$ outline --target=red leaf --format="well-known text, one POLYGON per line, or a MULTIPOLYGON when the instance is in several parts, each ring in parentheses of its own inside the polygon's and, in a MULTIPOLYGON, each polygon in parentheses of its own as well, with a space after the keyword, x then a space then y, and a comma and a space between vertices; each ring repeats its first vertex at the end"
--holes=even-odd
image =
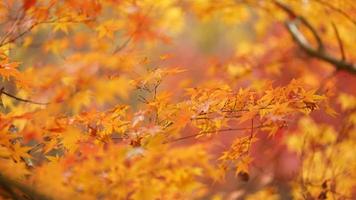
POLYGON ((32 7, 36 4, 36 0, 23 0, 23 9, 26 11, 32 7))

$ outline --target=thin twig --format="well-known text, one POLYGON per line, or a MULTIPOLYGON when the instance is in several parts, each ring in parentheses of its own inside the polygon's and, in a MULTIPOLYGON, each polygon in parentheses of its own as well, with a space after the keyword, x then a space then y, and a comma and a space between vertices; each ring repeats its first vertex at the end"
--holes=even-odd
POLYGON ((32 24, 29 28, 17 35, 13 37, 6 41, 5 42, 6 38, 5 39, 4 41, 0 43, 0 47, 4 46, 8 44, 12 43, 23 36, 27 33, 31 31, 35 26, 37 26, 36 22, 35 24, 32 24))
POLYGON ((343 70, 356 75, 356 65, 352 63, 345 60, 339 59, 332 56, 325 52, 323 48, 323 44, 318 34, 313 26, 303 17, 298 15, 291 9, 286 5, 277 0, 274 0, 275 4, 284 11, 291 16, 293 16, 291 19, 285 22, 285 26, 295 42, 297 43, 302 50, 310 56, 318 59, 322 60, 331 64, 338 70, 343 70), (304 36, 300 31, 297 24, 301 24, 307 27, 312 33, 314 37, 318 43, 318 48, 313 48, 309 43, 304 36))
POLYGON ((25 35, 25 34, 29 33, 32 29, 39 25, 44 24, 61 23, 81 23, 93 21, 93 19, 86 19, 78 21, 69 21, 71 20, 65 21, 61 21, 58 19, 54 19, 56 20, 50 20, 46 21, 38 22, 33 23, 30 27, 13 37, 12 38, 10 37, 7 41, 6 39, 11 35, 4 35, 6 36, 2 39, 4 40, 0 42, 0 47, 1 47, 14 42, 25 35))
POLYGON ((24 99, 13 95, 9 93, 4 91, 4 87, 3 86, 0 90, 0 95, 3 94, 16 100, 19 101, 27 103, 35 104, 40 105, 46 105, 50 104, 48 102, 46 103, 33 101, 28 99, 24 99))
MULTIPOLYGON (((243 128, 232 128, 222 129, 214 131, 207 131, 201 132, 194 134, 189 135, 178 138, 163 142, 163 144, 176 142, 187 139, 196 137, 204 134, 220 132, 225 132, 227 133, 233 131, 240 131, 249 130, 252 128, 250 127, 245 127, 243 128)), ((271 125, 262 125, 258 126, 253 128, 261 128, 268 127, 271 125)))
POLYGON ((321 4, 328 7, 333 10, 339 13, 349 20, 351 22, 356 26, 356 21, 344 11, 339 8, 338 8, 331 4, 327 1, 319 0, 314 0, 321 4))
POLYGON ((341 55, 341 59, 344 60, 346 59, 344 48, 343 43, 340 36, 339 32, 334 22, 332 22, 332 26, 335 32, 338 43, 340 50, 341 55))
POLYGON ((113 55, 119 52, 125 48, 129 43, 132 39, 132 36, 131 36, 125 40, 121 45, 116 47, 112 53, 113 55))
POLYGON ((247 150, 248 155, 250 153, 251 145, 254 133, 254 119, 251 119, 251 131, 249 139, 248 152, 247 150))

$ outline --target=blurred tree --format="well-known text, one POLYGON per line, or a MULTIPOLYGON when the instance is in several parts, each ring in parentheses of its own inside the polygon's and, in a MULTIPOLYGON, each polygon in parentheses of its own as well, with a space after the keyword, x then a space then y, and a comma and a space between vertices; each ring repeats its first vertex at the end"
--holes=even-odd
POLYGON ((356 144, 356 99, 355 95, 356 51, 356 3, 352 0, 193 0, 81 0, 5 0, 0 3, 0 104, 0 199, 224 199, 355 199, 356 159, 354 148, 356 144))

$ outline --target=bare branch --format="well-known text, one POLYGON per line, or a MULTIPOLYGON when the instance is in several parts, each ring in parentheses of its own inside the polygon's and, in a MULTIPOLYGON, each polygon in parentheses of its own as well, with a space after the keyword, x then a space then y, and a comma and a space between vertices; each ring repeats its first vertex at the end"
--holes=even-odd
MULTIPOLYGON (((0 43, 0 47, 1 47, 14 42, 28 33, 32 31, 32 29, 33 29, 39 25, 44 24, 63 23, 83 23, 92 21, 95 19, 87 18, 89 19, 79 20, 81 21, 70 20, 66 20, 60 21, 60 19, 52 19, 52 20, 36 22, 34 23, 26 29, 16 35, 12 37, 11 38, 11 34, 14 32, 11 30, 7 33, 6 34, 0 43)), ((19 22, 14 22, 16 23, 15 25, 19 22)))
POLYGON ((51 198, 38 192, 32 188, 21 183, 11 179, 2 174, 0 174, 0 185, 5 185, 9 188, 11 187, 20 190, 20 191, 31 199, 42 200, 50 200, 51 198))
POLYGON ((33 24, 27 29, 23 31, 17 35, 14 35, 16 36, 10 38, 7 40, 5 39, 9 36, 5 36, 3 40, 0 44, 0 48, 1 47, 8 44, 15 42, 15 41, 23 36, 27 33, 31 31, 34 27, 38 25, 39 24, 34 23, 36 24, 33 24))
POLYGON ((278 1, 275 1, 275 4, 287 13, 289 13, 288 14, 292 20, 298 20, 303 24, 310 30, 313 35, 313 36, 316 40, 318 45, 318 49, 319 51, 323 51, 324 50, 324 46, 321 38, 318 34, 317 32, 311 24, 303 17, 298 15, 290 8, 286 5, 278 1))
POLYGON ((294 20, 290 22, 286 22, 286 26, 288 30, 292 37, 300 47, 303 50, 309 55, 312 57, 314 57, 329 63, 333 65, 337 70, 342 70, 347 71, 351 73, 356 74, 356 67, 353 63, 347 62, 348 61, 338 59, 330 55, 323 51, 318 50, 313 48, 304 40, 304 36, 303 35, 299 30, 294 20))
POLYGON ((338 43, 340 50, 342 60, 345 60, 346 58, 343 44, 338 30, 334 22, 332 22, 332 26, 335 32, 338 43))
POLYGON ((356 65, 343 59, 338 59, 324 51, 322 40, 315 29, 304 17, 296 15, 294 11, 284 4, 277 0, 274 0, 275 4, 283 10, 290 16, 294 16, 292 19, 285 22, 286 27, 293 39, 299 46, 302 50, 310 56, 316 58, 333 65, 337 70, 343 70, 356 75, 356 65), (304 25, 310 31, 311 31, 318 44, 318 48, 312 47, 308 41, 304 36, 304 34, 300 32, 298 24, 304 25))
POLYGON ((13 95, 9 93, 4 91, 4 87, 3 86, 0 90, 0 95, 2 95, 3 94, 16 100, 19 101, 27 103, 35 104, 40 105, 46 105, 50 104, 48 102, 46 103, 33 101, 31 100, 21 98, 13 95))
POLYGON ((189 135, 178 138, 163 142, 163 144, 176 142, 187 139, 192 138, 205 134, 209 133, 222 132, 240 131, 249 130, 254 129, 258 129, 268 127, 271 125, 258 125, 260 126, 253 127, 235 128, 230 128, 222 129, 214 131, 207 131, 201 132, 194 134, 189 135))
POLYGON ((130 42, 132 40, 132 36, 131 36, 127 38, 121 45, 116 47, 112 53, 113 54, 115 54, 119 52, 125 48, 130 42))

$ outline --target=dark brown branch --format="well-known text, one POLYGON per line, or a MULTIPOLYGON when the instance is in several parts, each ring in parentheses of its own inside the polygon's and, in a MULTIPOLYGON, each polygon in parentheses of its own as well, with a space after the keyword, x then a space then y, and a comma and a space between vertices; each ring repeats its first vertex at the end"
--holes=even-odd
POLYGON ((16 100, 19 101, 27 103, 35 104, 40 105, 48 105, 49 103, 38 102, 26 99, 21 98, 13 95, 9 93, 4 91, 4 87, 3 86, 0 90, 0 97, 3 94, 16 100))
POLYGON ((314 28, 304 17, 300 16, 299 16, 290 8, 286 5, 278 1, 275 1, 276 5, 286 12, 290 17, 291 19, 295 20, 297 19, 309 29, 313 35, 313 36, 316 40, 318 45, 318 49, 319 51, 323 51, 324 49, 323 43, 320 36, 319 36, 317 32, 314 28))
POLYGON ((10 35, 11 31, 6 34, 3 39, 0 43, 0 47, 14 42, 28 33, 37 26, 43 24, 63 23, 83 23, 92 21, 95 19, 86 19, 78 21, 72 20, 74 21, 68 20, 64 21, 60 21, 60 19, 52 19, 54 20, 43 21, 37 22, 31 25, 30 27, 16 35, 12 37, 10 37, 10 35), (10 39, 7 39, 8 38, 10 39))
POLYGON ((16 193, 9 185, 2 181, 1 180, 1 176, 0 179, 0 187, 4 188, 2 189, 4 190, 8 193, 9 197, 10 195, 12 199, 19 200, 23 199, 24 198, 20 198, 22 197, 16 193))
POLYGON ((251 130, 249 140, 248 149, 247 153, 250 153, 251 145, 254 134, 254 119, 251 119, 251 130))
POLYGON ((125 48, 130 42, 132 40, 132 36, 131 36, 125 40, 121 45, 116 47, 112 53, 113 54, 115 54, 119 52, 125 48))
POLYGON ((2 174, 0 174, 0 185, 5 185, 9 188, 15 188, 19 190, 31 199, 42 200, 50 200, 51 198, 38 192, 32 188, 25 185, 21 183, 11 179, 2 174))
MULTIPOLYGON (((187 139, 192 138, 205 134, 219 132, 225 132, 238 131, 251 130, 251 127, 246 127, 242 128, 230 128, 222 129, 214 131, 207 131, 201 132, 194 134, 189 135, 174 139, 163 142, 163 144, 176 142, 187 139)), ((267 127, 269 127, 269 125, 259 125, 261 126, 253 127, 253 129, 257 129, 267 127)))
POLYGON ((332 26, 336 35, 336 36, 340 50, 341 55, 341 59, 344 60, 346 59, 344 48, 343 43, 340 36, 339 32, 335 24, 335 23, 332 22, 332 26))
POLYGON ((296 15, 296 13, 287 6, 280 2, 276 0, 275 4, 291 16, 295 16, 292 19, 285 22, 286 27, 293 39, 304 52, 310 56, 316 58, 333 65, 337 70, 343 70, 356 75, 356 65, 348 61, 336 58, 324 51, 322 42, 319 35, 315 29, 304 17, 296 15), (308 41, 300 31, 297 24, 301 24, 308 28, 313 34, 314 38, 318 41, 318 48, 314 48, 310 45, 308 41))
POLYGON ((300 47, 305 52, 312 57, 314 57, 329 63, 333 65, 337 70, 342 70, 347 71, 351 73, 356 74, 356 67, 354 64, 347 61, 338 59, 330 55, 323 51, 319 51, 319 50, 313 48, 308 44, 303 35, 299 30, 294 20, 289 22, 286 22, 286 26, 288 30, 292 37, 300 47))
POLYGON ((8 44, 15 42, 15 41, 23 36, 27 33, 31 31, 37 24, 36 23, 32 25, 27 29, 15 36, 7 40, 6 39, 7 36, 5 37, 3 42, 0 43, 0 47, 1 47, 8 44))

